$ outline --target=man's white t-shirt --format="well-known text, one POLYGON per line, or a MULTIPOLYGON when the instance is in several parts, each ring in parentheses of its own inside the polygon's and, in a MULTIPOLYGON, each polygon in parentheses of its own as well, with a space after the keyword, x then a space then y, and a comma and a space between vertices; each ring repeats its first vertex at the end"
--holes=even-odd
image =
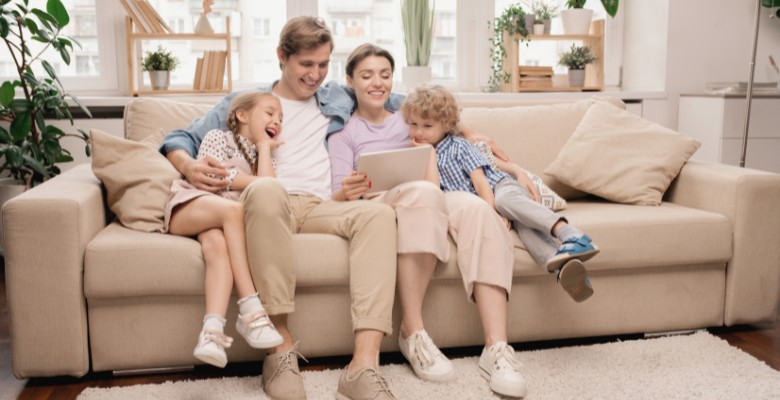
POLYGON ((285 142, 275 151, 276 167, 276 176, 290 194, 299 194, 314 195, 327 200, 331 197, 331 177, 329 156, 325 144, 325 139, 330 121, 321 111, 316 99, 313 95, 309 100, 299 101, 280 98, 283 114, 282 132, 276 139, 285 142))

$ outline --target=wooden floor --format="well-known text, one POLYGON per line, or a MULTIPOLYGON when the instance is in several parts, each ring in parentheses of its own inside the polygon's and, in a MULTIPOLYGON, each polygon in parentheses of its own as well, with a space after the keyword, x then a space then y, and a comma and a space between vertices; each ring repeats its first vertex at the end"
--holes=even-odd
MULTIPOLYGON (((65 378, 18 380, 14 377, 10 365, 9 330, 4 273, 0 264, 0 400, 12 399, 57 400, 75 399, 81 391, 88 387, 114 387, 153 383, 160 383, 171 380, 203 379, 217 377, 259 376, 261 370, 259 362, 229 364, 225 370, 207 366, 199 366, 188 372, 126 377, 115 377, 108 373, 93 373, 81 378, 65 378)), ((713 334, 726 340, 733 345, 763 361, 776 370, 780 370, 780 321, 773 324, 709 329, 713 334)), ((628 335, 627 336, 594 338, 527 343, 521 343, 514 346, 518 351, 607 342, 619 339, 623 340, 641 337, 628 335)), ((350 359, 343 357, 332 357, 311 360, 310 364, 301 366, 305 370, 320 370, 332 368, 343 368, 350 359)), ((450 357, 478 356, 481 349, 477 347, 448 349, 444 352, 450 357)), ((398 353, 382 355, 382 363, 402 363, 404 358, 398 353)))

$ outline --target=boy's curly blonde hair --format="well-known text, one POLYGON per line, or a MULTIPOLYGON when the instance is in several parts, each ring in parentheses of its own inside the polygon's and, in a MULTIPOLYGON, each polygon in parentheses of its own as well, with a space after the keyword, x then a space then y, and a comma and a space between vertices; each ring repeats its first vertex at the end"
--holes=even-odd
POLYGON ((436 120, 442 123, 449 134, 457 134, 459 131, 458 127, 460 116, 460 108, 458 102, 448 90, 439 85, 420 85, 411 93, 406 98, 401 106, 401 111, 405 121, 409 123, 410 116, 414 114, 426 119, 436 120))

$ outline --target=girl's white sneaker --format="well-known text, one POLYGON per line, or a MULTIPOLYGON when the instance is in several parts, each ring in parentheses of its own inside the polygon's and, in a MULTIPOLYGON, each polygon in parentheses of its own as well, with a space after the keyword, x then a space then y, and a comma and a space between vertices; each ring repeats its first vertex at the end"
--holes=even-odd
POLYGON ((224 368, 227 363, 227 357, 224 349, 231 346, 233 339, 225 335, 221 332, 210 329, 203 329, 199 335, 198 343, 193 353, 195 357, 202 361, 220 368, 224 368))

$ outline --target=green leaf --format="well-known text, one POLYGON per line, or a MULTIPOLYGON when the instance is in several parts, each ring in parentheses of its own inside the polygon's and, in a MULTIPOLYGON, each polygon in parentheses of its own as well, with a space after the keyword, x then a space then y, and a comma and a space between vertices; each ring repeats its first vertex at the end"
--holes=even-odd
POLYGON ((91 148, 88 143, 86 146, 85 144, 85 154, 87 157, 91 157, 91 148))
POLYGON ((0 88, 0 104, 4 107, 8 107, 13 99, 15 94, 14 85, 9 81, 5 81, 0 88))
MULTIPOLYGON (((76 97, 72 95, 68 95, 80 108, 90 119, 94 117, 92 115, 91 113, 87 107, 76 97)), ((89 136, 85 134, 85 140, 89 136)))
POLYGON ((28 29, 31 33, 31 34, 36 35, 38 32, 38 27, 34 20, 33 20, 29 18, 25 18, 25 23, 28 29))
POLYGON ((23 158, 26 164, 32 168, 36 172, 40 174, 45 178, 49 178, 50 175, 43 163, 36 159, 28 155, 24 155, 23 158))
POLYGON ((57 140, 47 140, 42 142, 43 152, 49 160, 56 160, 60 157, 62 148, 57 140))
POLYGON ((62 84, 57 75, 55 70, 48 61, 44 60, 40 60, 43 67, 46 71, 50 77, 57 81, 57 82, 62 88, 62 84))
POLYGON ((57 21, 50 15, 37 8, 30 10, 39 20, 44 26, 50 30, 54 30, 57 26, 57 21))
POLYGON ((8 21, 5 20, 5 18, 0 18, 0 37, 5 38, 6 38, 9 32, 9 25, 8 21))
POLYGON ((65 135, 65 132, 63 131, 59 128, 53 125, 47 125, 44 132, 51 138, 57 138, 61 137, 65 135))
POLYGON ((33 103, 29 100, 19 98, 21 99, 15 99, 10 102, 8 107, 10 108, 17 114, 25 112, 31 112, 33 108, 33 103))
POLYGON ((48 0, 46 6, 48 13, 52 15, 57 21, 59 27, 62 28, 66 26, 69 22, 69 17, 68 13, 66 9, 63 5, 60 0, 48 0))
POLYGON ((12 138, 9 132, 4 127, 0 126, 0 143, 7 144, 11 143, 12 142, 12 138))
POLYGON ((32 127, 32 118, 30 112, 24 112, 22 113, 18 113, 16 118, 12 122, 10 126, 10 132, 13 138, 14 142, 21 142, 25 140, 29 135, 30 131, 32 127))
POLYGON ((15 146, 12 146, 7 149, 5 153, 5 157, 9 165, 13 168, 18 168, 22 166, 22 162, 23 158, 21 149, 15 146))
POLYGON ((68 65, 70 65, 71 58, 69 52, 63 47, 61 47, 58 49, 62 59, 68 65))
POLYGON ((52 39, 51 32, 46 29, 41 29, 37 31, 37 36, 33 36, 33 39, 37 38, 35 37, 40 37, 41 41, 45 43, 48 43, 52 41, 52 39))
POLYGON ((60 47, 69 47, 69 50, 73 51, 73 43, 70 39, 61 37, 56 40, 59 42, 60 47))
POLYGON ((619 4, 619 0, 601 0, 603 6, 604 6, 605 10, 611 17, 615 17, 616 14, 618 9, 619 4))

